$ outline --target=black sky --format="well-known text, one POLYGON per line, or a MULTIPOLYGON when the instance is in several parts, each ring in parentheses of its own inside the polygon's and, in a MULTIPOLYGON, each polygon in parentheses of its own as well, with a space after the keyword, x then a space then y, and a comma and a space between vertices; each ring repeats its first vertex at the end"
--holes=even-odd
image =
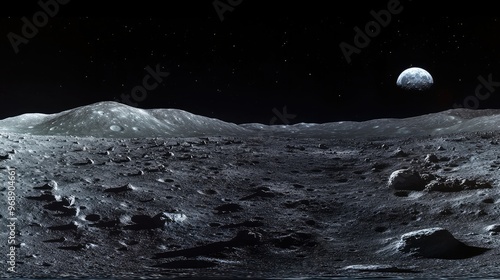
MULTIPOLYGON (((496 82, 500 80, 500 17, 496 17, 494 3, 470 2, 440 2, 399 0, 402 12, 392 15, 391 19, 359 54, 353 54, 349 64, 339 46, 342 41, 354 46, 355 26, 363 29, 373 18, 369 11, 386 10, 390 1, 343 1, 243 1, 220 20, 212 1, 141 1, 133 2, 73 0, 59 5, 59 11, 25 44, 20 44, 17 55, 9 39, 13 33, 22 36, 23 16, 33 22, 33 15, 42 10, 38 1, 28 1, 3 7, 0 28, 2 39, 0 46, 0 70, 1 118, 32 112, 52 113, 100 101, 121 100, 122 94, 131 95, 132 89, 143 84, 147 66, 170 74, 133 106, 140 108, 178 108, 197 114, 238 123, 252 122, 273 123, 323 122, 345 120, 362 120, 385 117, 405 117, 450 109, 466 100, 475 108, 500 108, 496 82), (436 84, 427 92, 409 93, 396 88, 395 81, 400 72, 413 65, 427 69, 433 76, 436 84), (493 80, 493 93, 483 87, 480 100, 474 97, 476 87, 481 84, 477 77, 493 80), (284 107, 291 116, 287 119, 282 116, 284 107)), ((219 0, 223 3, 236 3, 240 1, 219 0)))

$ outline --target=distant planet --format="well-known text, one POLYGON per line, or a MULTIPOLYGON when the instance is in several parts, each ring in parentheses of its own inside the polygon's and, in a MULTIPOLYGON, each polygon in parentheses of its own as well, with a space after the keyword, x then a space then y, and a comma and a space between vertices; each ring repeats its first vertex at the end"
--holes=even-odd
POLYGON ((396 82, 397 86, 405 90, 422 91, 429 89, 433 84, 433 79, 430 73, 422 68, 416 67, 412 67, 403 71, 399 76, 396 82))

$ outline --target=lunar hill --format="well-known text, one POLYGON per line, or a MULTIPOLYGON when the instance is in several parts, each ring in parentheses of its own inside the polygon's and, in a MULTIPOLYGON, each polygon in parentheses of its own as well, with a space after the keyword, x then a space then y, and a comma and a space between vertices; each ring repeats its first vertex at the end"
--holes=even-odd
POLYGON ((324 123, 300 123, 292 125, 266 125, 257 123, 239 124, 230 123, 215 119, 197 115, 178 109, 139 109, 115 102, 108 101, 75 108, 58 113, 52 114, 29 113, 0 120, 0 132, 5 132, 36 135, 55 136, 73 136, 107 138, 180 137, 215 136, 238 136, 243 137, 257 134, 264 135, 324 138, 355 137, 377 137, 434 136, 458 133, 495 131, 500 130, 500 110, 491 110, 450 109, 446 111, 407 118, 399 119, 392 118, 371 120, 362 122, 348 121, 324 123))
POLYGON ((36 135, 84 136, 90 136, 102 138, 124 138, 147 137, 184 137, 217 134, 232 135, 246 133, 246 129, 233 124, 214 119, 196 115, 177 109, 157 109, 143 110, 115 102, 101 102, 76 108, 53 114, 30 113, 5 119, 0 121, 0 132, 7 132, 36 135))

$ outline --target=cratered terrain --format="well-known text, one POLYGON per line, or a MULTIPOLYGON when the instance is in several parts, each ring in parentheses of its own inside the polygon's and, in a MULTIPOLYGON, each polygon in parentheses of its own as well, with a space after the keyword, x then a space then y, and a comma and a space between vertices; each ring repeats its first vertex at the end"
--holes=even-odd
POLYGON ((500 219, 499 179, 500 161, 500 111, 456 109, 412 118, 281 126, 253 124, 237 125, 172 109, 141 110, 113 102, 103 102, 69 110, 58 114, 27 114, 0 121, 0 179, 2 183, 0 217, 4 228, 1 232, 2 277, 22 278, 45 277, 201 277, 259 277, 264 278, 307 277, 483 277, 499 275, 500 219), (15 192, 15 212, 10 214, 8 201, 9 191, 15 192), (14 240, 15 263, 9 263, 9 240, 14 240), (9 226, 12 216, 17 218, 12 236, 9 226))

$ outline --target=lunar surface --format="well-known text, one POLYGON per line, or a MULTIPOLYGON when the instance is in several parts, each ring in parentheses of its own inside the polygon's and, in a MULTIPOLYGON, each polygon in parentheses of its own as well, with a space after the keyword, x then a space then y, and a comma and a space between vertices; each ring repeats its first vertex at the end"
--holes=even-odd
POLYGON ((0 178, 2 184, 0 216, 4 229, 0 234, 3 269, 0 276, 12 278, 31 277, 113 277, 134 278, 184 277, 279 278, 294 277, 486 277, 499 275, 500 233, 500 175, 500 110, 480 110, 456 109, 412 118, 281 126, 254 124, 237 125, 172 109, 143 110, 112 102, 103 102, 69 110, 58 114, 27 114, 0 121, 0 178), (7 208, 14 193, 15 210, 7 208))
POLYGON ((423 69, 418 67, 412 67, 403 71, 398 77, 397 81, 397 85, 401 88, 406 90, 410 90, 423 91, 429 89, 433 84, 433 79, 430 73, 423 69))

